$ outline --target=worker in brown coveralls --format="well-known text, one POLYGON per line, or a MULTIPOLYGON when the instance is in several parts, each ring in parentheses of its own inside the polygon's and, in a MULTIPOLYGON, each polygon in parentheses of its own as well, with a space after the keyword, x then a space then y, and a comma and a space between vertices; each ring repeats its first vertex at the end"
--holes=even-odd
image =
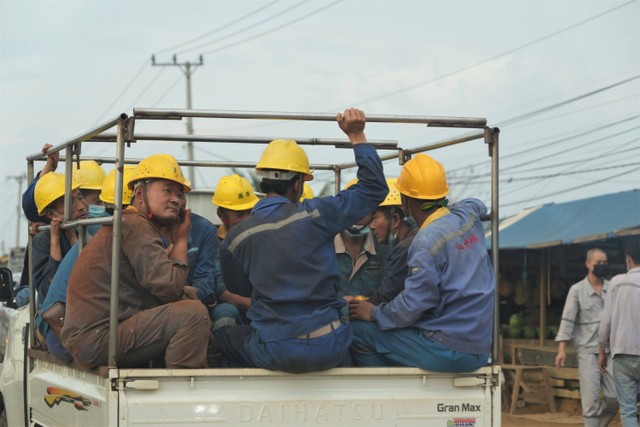
MULTIPOLYGON (((187 244, 191 222, 190 211, 183 210, 185 193, 190 190, 190 182, 185 179, 179 166, 173 157, 161 154, 148 157, 140 163, 129 185, 134 191, 133 203, 123 212, 120 255, 120 273, 118 315, 117 367, 140 367, 163 355, 167 368, 206 368, 206 354, 210 325, 207 309, 198 299, 196 289, 187 285, 187 244), (167 248, 163 243, 163 239, 169 243, 167 248)), ((103 226, 80 254, 69 279, 66 314, 61 336, 63 344, 79 364, 89 368, 106 365, 108 357, 109 312, 111 273, 112 226, 103 226)))

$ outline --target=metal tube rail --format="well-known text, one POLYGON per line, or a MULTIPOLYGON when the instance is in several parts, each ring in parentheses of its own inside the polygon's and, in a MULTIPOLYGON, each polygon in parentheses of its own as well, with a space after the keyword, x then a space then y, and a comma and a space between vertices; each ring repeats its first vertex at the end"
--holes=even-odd
POLYGON ((60 151, 68 146, 83 142, 105 131, 118 124, 119 121, 126 120, 128 116, 123 113, 117 117, 98 126, 74 138, 68 140, 51 148, 44 153, 38 153, 27 156, 26 160, 29 161, 46 159, 47 155, 60 151))
POLYGON ((431 144, 427 145, 404 150, 405 155, 411 155, 417 153, 428 151, 449 146, 478 139, 484 138, 485 136, 484 132, 478 133, 466 135, 455 139, 442 140, 438 142, 431 144))
MULTIPOLYGON (((101 225, 108 224, 112 223, 112 217, 98 217, 96 218, 89 218, 69 221, 62 224, 60 226, 61 229, 65 229, 74 228, 80 226, 101 225)), ((37 228, 38 231, 50 230, 51 226, 49 225, 42 225, 37 228)))
MULTIPOLYGON (((36 306, 36 301, 35 303, 36 296, 35 287, 33 283, 33 236, 28 232, 27 252, 28 266, 27 270, 29 289, 29 317, 33 326, 35 324, 36 306)), ((34 180, 34 161, 27 161, 27 179, 29 184, 34 180)), ((31 327, 29 337, 31 345, 37 342, 36 340, 35 327, 31 327)), ((30 359, 25 360, 25 364, 30 363, 30 359)), ((25 275, 25 272, 21 273, 25 275)))
MULTIPOLYGON (((145 134, 135 134, 135 140, 140 141, 171 141, 186 142, 187 140, 199 142, 230 143, 267 144, 273 140, 278 139, 282 139, 282 137, 269 137, 235 136, 203 135, 171 135, 163 134, 145 133, 145 134)), ((352 145, 348 139, 338 138, 320 138, 298 137, 288 137, 285 139, 293 139, 300 145, 308 145, 331 146, 338 148, 352 148, 352 145)), ((396 140, 371 140, 367 142, 379 149, 386 149, 393 150, 397 149, 398 143, 396 140)), ((94 142, 114 142, 116 135, 109 133, 96 135, 88 141, 94 142)))
POLYGON ((116 179, 114 191, 115 192, 114 201, 115 203, 113 217, 111 271, 110 312, 109 323, 108 365, 115 368, 116 367, 117 341, 119 281, 119 268, 121 240, 122 216, 122 193, 124 182, 124 168, 125 144, 127 125, 128 121, 122 120, 118 122, 118 137, 116 151, 116 179))
MULTIPOLYGON (((324 121, 336 121, 336 113, 306 113, 284 112, 241 111, 227 110, 211 110, 177 109, 134 108, 133 112, 136 119, 167 119, 180 120, 187 117, 196 118, 256 119, 281 120, 324 121)), ((481 128, 486 127, 486 119, 482 118, 464 117, 393 115, 373 115, 366 115, 367 122, 421 124, 426 124, 431 126, 448 127, 481 128)))
MULTIPOLYGON (((472 134, 449 140, 444 140, 431 144, 413 148, 411 149, 402 149, 402 151, 396 154, 389 154, 384 156, 380 156, 381 162, 398 158, 401 164, 403 164, 403 160, 409 156, 418 153, 424 152, 474 140, 484 138, 484 132, 482 133, 472 134)), ((341 170, 352 168, 358 165, 354 162, 349 162, 335 165, 341 170)))
MULTIPOLYGON (((235 162, 231 161, 227 162, 199 161, 179 160, 177 161, 180 166, 218 167, 243 168, 255 168, 257 162, 235 162)), ((112 158, 87 156, 85 157, 81 157, 81 160, 94 160, 99 163, 113 164, 117 162, 112 158)), ((335 169, 335 165, 323 164, 310 164, 310 170, 329 170, 333 171, 335 169)), ((136 158, 128 158, 124 160, 124 164, 137 164, 144 159, 136 158)), ((62 156, 61 160, 65 158, 62 156)))
MULTIPOLYGON (((72 202, 71 198, 72 188, 72 179, 65 179, 64 206, 64 222, 70 221, 71 215, 71 210, 72 202)), ((66 152, 65 165, 65 176, 70 177, 72 176, 73 166, 72 162, 73 150, 73 146, 68 144, 65 148, 66 152)))
POLYGON ((499 331, 499 175, 498 177, 499 169, 499 128, 485 128, 485 140, 489 145, 491 160, 491 245, 492 259, 495 277, 494 306, 493 338, 492 355, 492 363, 496 363, 499 359, 499 347, 498 343, 499 331))

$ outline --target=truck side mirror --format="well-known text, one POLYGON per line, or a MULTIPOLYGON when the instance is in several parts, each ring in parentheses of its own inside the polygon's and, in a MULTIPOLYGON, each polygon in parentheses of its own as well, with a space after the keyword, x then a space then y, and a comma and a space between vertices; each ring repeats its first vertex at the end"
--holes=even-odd
POLYGON ((5 267, 0 267, 0 301, 8 303, 12 302, 14 298, 13 289, 14 285, 12 273, 10 269, 5 267))

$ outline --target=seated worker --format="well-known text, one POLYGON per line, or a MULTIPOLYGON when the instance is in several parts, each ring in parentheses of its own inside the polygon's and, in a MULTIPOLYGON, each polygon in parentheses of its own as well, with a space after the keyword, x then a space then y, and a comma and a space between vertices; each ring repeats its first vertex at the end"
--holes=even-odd
POLYGON ((215 189, 212 203, 218 207, 217 214, 222 223, 218 228, 218 237, 220 241, 224 240, 228 232, 231 228, 251 215, 251 210, 258 200, 250 183, 243 177, 237 174, 222 177, 215 189))
MULTIPOLYGON (((37 228, 50 222, 47 217, 38 215, 38 210, 34 199, 35 186, 40 176, 50 172, 55 172, 59 161, 59 152, 47 155, 47 160, 45 165, 41 172, 39 172, 29 185, 22 195, 22 206, 24 214, 30 222, 29 231, 29 235, 34 236, 38 233, 37 228)), ((16 291, 15 300, 17 306, 22 307, 29 303, 29 274, 22 274, 20 278, 19 287, 16 291)), ((28 246, 25 252, 22 271, 29 272, 29 251, 28 246)), ((46 144, 41 148, 42 155, 54 146, 50 144, 46 144)))
MULTIPOLYGON (((36 176, 22 195, 22 205, 23 211, 28 220, 36 225, 36 227, 30 227, 30 233, 33 237, 37 232, 37 225, 48 224, 50 219, 45 216, 39 215, 35 200, 35 187, 40 177, 45 175, 50 172, 55 172, 59 162, 59 152, 56 152, 48 155, 46 163, 42 170, 36 176)), ((46 153, 54 145, 46 144, 41 149, 42 154, 46 153)))
MULTIPOLYGON (((340 284, 338 295, 348 301, 355 296, 362 296, 369 297, 375 294, 380 286, 387 267, 388 246, 376 242, 368 227, 373 214, 369 212, 355 223, 336 235, 334 239, 335 251, 340 274, 340 284)), ((354 179, 345 186, 346 191, 358 181, 354 179)), ((348 313, 345 307, 344 314, 348 318, 348 313)))
MULTIPOLYGON (((87 213, 93 218, 104 215, 104 204, 99 197, 102 184, 106 177, 106 173, 99 164, 92 160, 82 160, 78 169, 77 163, 74 163, 73 177, 73 181, 77 184, 85 204, 87 213)), ((24 294, 19 299, 25 303, 29 301, 28 288, 20 291, 24 294)), ((73 236, 74 242, 77 235, 74 229, 67 230, 68 236, 73 236)), ((69 248, 64 245, 62 251, 63 258, 69 248)), ((40 261, 34 258, 34 281, 36 268, 35 263, 40 261)), ((50 282, 56 272, 53 268, 49 281, 50 282)), ((45 289, 43 296, 46 296, 46 292, 48 288, 48 282, 43 289, 45 289)), ((47 157, 47 165, 49 164, 49 158, 53 155, 47 157)), ((61 203, 62 208, 64 213, 64 203, 61 203)), ((48 169, 46 165, 42 172, 48 169)), ((41 280, 36 280, 36 286, 41 280)), ((34 248, 34 255, 38 254, 34 248)), ((64 185, 61 190, 64 192, 64 185)), ((23 203, 25 202, 23 195, 23 203)), ((44 150, 47 146, 45 144, 44 150)))
POLYGON ((408 258, 409 274, 405 281, 405 289, 391 301, 376 306, 367 301, 352 300, 349 307, 354 333, 352 356, 356 364, 368 366, 412 366, 434 371, 465 372, 476 370, 486 364, 492 340, 493 306, 495 282, 493 269, 484 242, 484 233, 480 217, 488 212, 486 206, 478 199, 466 199, 446 209, 448 188, 444 169, 441 164, 425 154, 418 154, 403 166, 395 186, 402 196, 402 204, 407 217, 413 217, 420 228, 409 250, 408 258))
MULTIPOLYGON (((206 368, 206 353, 209 335, 210 321, 206 307, 198 300, 196 289, 187 285, 188 269, 187 245, 191 223, 190 210, 183 211, 185 192, 190 190, 190 182, 184 178, 180 167, 172 156, 160 154, 149 157, 140 162, 129 185, 134 193, 132 204, 123 212, 120 254, 120 272, 116 360, 119 367, 143 367, 151 360, 163 356, 167 368, 206 368), (165 248, 163 238, 170 244, 165 248)), ((113 226, 103 226, 80 254, 71 274, 68 285, 66 315, 60 341, 77 363, 89 369, 108 363, 109 308, 111 281, 111 257, 113 237, 113 226)))
MULTIPOLYGON (((242 176, 234 174, 221 178, 216 187, 212 201, 214 205, 218 206, 217 213, 222 223, 218 230, 218 236, 226 236, 227 232, 248 217, 258 200, 250 183, 242 176)), ((241 324, 247 324, 246 314, 251 302, 251 289, 240 287, 246 283, 233 281, 227 283, 219 276, 216 284, 217 290, 218 305, 210 311, 213 324, 212 331, 218 341, 220 334, 230 327, 241 324)), ((219 272, 219 252, 216 257, 219 272)))
MULTIPOLYGON (((46 296, 50 284, 62 259, 77 240, 77 235, 75 229, 71 228, 64 230, 60 229, 60 225, 64 220, 64 210, 65 176, 54 172, 50 172, 40 177, 35 187, 35 200, 39 215, 43 215, 49 218, 51 226, 49 230, 40 231, 33 238, 32 244, 33 254, 33 280, 38 296, 38 304, 41 304, 46 296)), ((72 210, 70 220, 84 219, 87 215, 87 205, 84 201, 82 194, 78 189, 80 183, 72 182, 71 205, 72 210)))
POLYGON ((372 220, 369 226, 374 237, 379 244, 388 244, 391 250, 387 259, 388 268, 379 288, 368 300, 376 305, 382 302, 389 302, 399 294, 404 288, 404 282, 409 272, 407 262, 408 251, 418 230, 416 226, 410 224, 406 221, 402 207, 400 194, 395 187, 396 178, 387 179, 387 184, 389 188, 389 193, 386 198, 373 213, 372 220))
POLYGON ((225 331, 218 343, 223 357, 229 365, 255 367, 299 373, 329 369, 347 362, 352 333, 349 324, 339 320, 345 301, 338 297, 339 277, 333 242, 336 234, 373 210, 388 193, 380 160, 373 147, 366 143, 364 132, 365 120, 363 111, 350 109, 336 116, 339 125, 354 146, 359 182, 347 191, 341 191, 336 196, 299 200, 303 191, 303 182, 313 179, 306 153, 292 140, 274 140, 265 149, 256 167, 258 174, 262 176, 261 189, 267 196, 254 206, 251 216, 230 230, 220 250, 222 271, 226 284, 241 277, 252 290, 252 303, 246 315, 252 324, 234 326, 225 331))
MULTIPOLYGON (((47 294, 42 305, 40 312, 36 318, 36 324, 39 334, 38 338, 46 347, 53 356, 64 362, 71 362, 72 357, 60 342, 60 331, 64 317, 67 288, 70 275, 79 253, 79 248, 77 242, 63 258, 56 273, 53 278, 47 294), (58 322, 51 327, 49 322, 58 322), (51 316, 46 315, 51 308, 51 316), (48 318, 54 318, 51 320, 44 320, 48 318)), ((112 215, 115 204, 115 184, 116 174, 115 168, 105 178, 98 196, 106 208, 106 212, 101 213, 91 210, 86 217, 91 218, 112 215)), ((123 209, 130 203, 134 193, 128 188, 128 184, 135 171, 135 166, 124 166, 123 209)), ((101 226, 97 225, 87 226, 87 243, 101 226)))
MULTIPOLYGON (((99 191, 106 175, 103 169, 94 161, 80 161, 80 169, 75 166, 73 177, 74 181, 78 183, 80 191, 85 203, 88 204, 86 208, 87 213, 92 210, 95 215, 100 215, 104 209, 97 206, 102 204, 98 198, 99 191)), ((57 168, 59 160, 59 152, 47 156, 47 163, 43 169, 30 184, 26 191, 22 194, 22 206, 26 216, 32 223, 29 230, 32 236, 37 235, 37 227, 51 222, 49 218, 38 213, 39 210, 35 198, 35 189, 40 177, 44 176, 49 172, 54 172, 57 168)), ((21 288, 16 297, 16 302, 18 306, 26 305, 29 301, 28 280, 28 275, 24 275, 21 279, 21 288)), ((28 257, 25 253, 25 259, 23 267, 23 271, 28 271, 28 257)), ((53 146, 49 144, 45 144, 42 149, 43 154, 53 146)), ((62 251, 66 252, 67 248, 62 251)))
POLYGON ((84 200, 90 205, 89 207, 91 210, 91 206, 103 206, 103 202, 100 197, 102 187, 107 175, 103 168, 95 161, 91 160, 83 160, 78 163, 74 162, 73 174, 74 180, 80 184, 79 188, 83 195, 84 200))
MULTIPOLYGON (((113 169, 106 177, 104 180, 99 193, 99 200, 103 203, 105 207, 111 215, 115 206, 116 169, 113 169)), ((123 184, 122 201, 123 209, 130 205, 133 196, 133 192, 128 185, 135 173, 136 166, 126 165, 123 169, 123 184)))

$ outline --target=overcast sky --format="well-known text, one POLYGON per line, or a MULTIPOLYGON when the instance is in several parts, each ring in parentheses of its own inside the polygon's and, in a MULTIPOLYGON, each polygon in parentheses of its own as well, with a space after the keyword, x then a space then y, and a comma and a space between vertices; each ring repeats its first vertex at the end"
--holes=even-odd
MULTIPOLYGON (((16 177, 26 172, 25 156, 37 152, 44 143, 59 144, 122 112, 132 114, 132 107, 185 108, 185 77, 177 67, 152 67, 151 54, 159 61, 196 62, 202 53, 205 63, 192 76, 194 109, 313 112, 336 112, 353 105, 370 114, 487 117, 490 126, 500 126, 501 216, 513 215, 528 207, 640 188, 640 6, 638 1, 424 1, 289 0, 271 1, 58 1, 0 0, 0 170, 5 202, 0 221, 0 249, 15 246, 18 188, 16 177)), ((490 202, 487 149, 481 140, 429 153, 448 169, 452 199, 474 196, 490 202)), ((342 137, 335 122, 255 122, 243 120, 194 120, 195 134, 288 137, 342 137)), ((366 129, 369 139, 393 139, 407 149, 469 133, 465 130, 437 129, 419 125, 369 124, 366 129)), ((195 159, 212 160, 257 161, 263 146, 240 147, 229 144, 196 144, 195 159)), ((162 151, 186 160, 183 144, 140 142, 126 152, 134 158, 162 151)), ((307 148, 311 163, 338 163, 352 160, 352 151, 321 147, 307 148)), ((185 133, 185 122, 139 122, 136 131, 185 133)), ((197 188, 212 188, 229 170, 207 170, 196 173, 197 188)), ((113 145, 85 143, 82 154, 105 156, 115 154, 113 145)), ((311 187, 317 192, 333 176, 319 170, 311 187)), ((398 176, 398 162, 386 162, 387 176, 398 176)), ((26 243, 26 222, 21 240, 26 243)))

